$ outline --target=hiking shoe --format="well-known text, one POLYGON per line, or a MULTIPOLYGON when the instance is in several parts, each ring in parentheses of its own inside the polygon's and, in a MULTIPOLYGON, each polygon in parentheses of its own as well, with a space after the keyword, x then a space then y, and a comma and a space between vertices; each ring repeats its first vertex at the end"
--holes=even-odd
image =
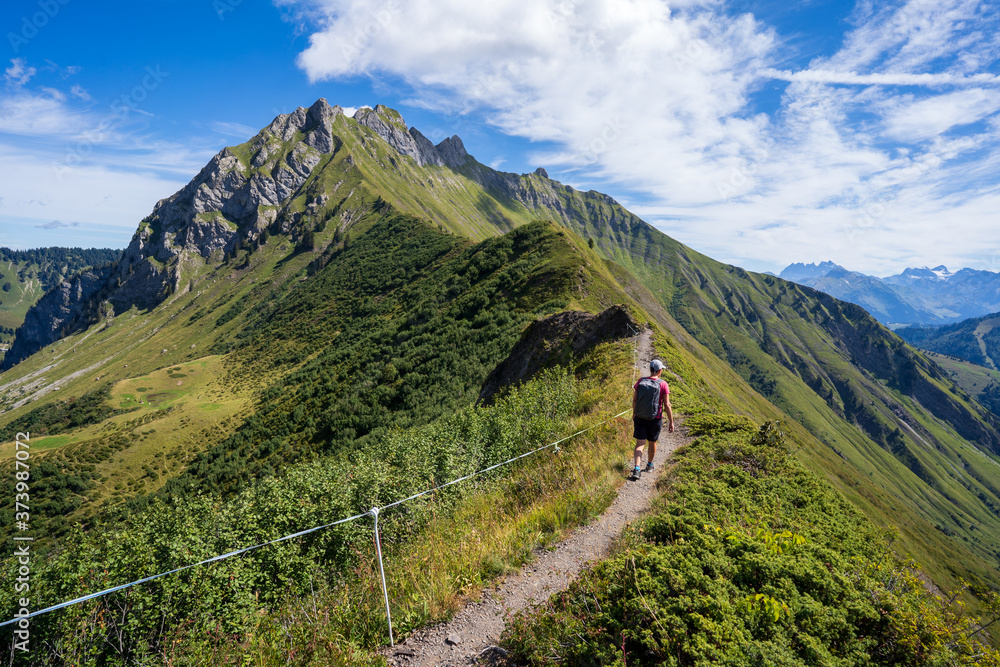
POLYGON ((644 472, 648 473, 653 471, 654 467, 653 463, 649 462, 646 466, 644 470, 644 472))
POLYGON ((633 472, 630 478, 631 480, 636 481, 640 479, 641 474, 641 470, 638 468, 634 468, 633 472))

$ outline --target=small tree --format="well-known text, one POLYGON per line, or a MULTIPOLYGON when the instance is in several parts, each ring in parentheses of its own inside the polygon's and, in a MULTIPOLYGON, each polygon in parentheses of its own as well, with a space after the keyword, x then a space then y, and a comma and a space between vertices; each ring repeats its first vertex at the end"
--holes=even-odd
POLYGON ((311 250, 315 249, 315 232, 310 229, 304 232, 299 245, 300 249, 305 250, 311 250))

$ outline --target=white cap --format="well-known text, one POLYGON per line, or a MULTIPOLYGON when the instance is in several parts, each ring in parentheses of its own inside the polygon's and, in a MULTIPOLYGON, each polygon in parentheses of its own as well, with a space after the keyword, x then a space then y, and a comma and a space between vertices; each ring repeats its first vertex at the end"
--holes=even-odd
POLYGON ((653 359, 650 363, 650 369, 652 373, 658 372, 664 368, 663 362, 658 359, 653 359))

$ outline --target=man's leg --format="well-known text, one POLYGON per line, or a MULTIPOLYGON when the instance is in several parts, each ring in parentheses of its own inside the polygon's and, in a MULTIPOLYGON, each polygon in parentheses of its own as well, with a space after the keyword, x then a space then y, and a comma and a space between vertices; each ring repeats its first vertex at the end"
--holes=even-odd
POLYGON ((648 441, 647 458, 647 463, 652 464, 655 457, 657 441, 655 440, 648 441))
MULTIPOLYGON (((636 469, 640 468, 641 461, 642 457, 642 453, 647 441, 638 439, 636 441, 636 446, 634 452, 634 468, 636 469)), ((655 448, 655 442, 654 444, 654 450, 655 448)))

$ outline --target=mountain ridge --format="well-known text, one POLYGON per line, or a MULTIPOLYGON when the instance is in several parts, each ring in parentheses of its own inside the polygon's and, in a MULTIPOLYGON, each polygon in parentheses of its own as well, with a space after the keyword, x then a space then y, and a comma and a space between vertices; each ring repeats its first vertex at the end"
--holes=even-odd
MULTIPOLYGON (((380 205, 434 215, 435 211, 410 201, 385 202, 382 192, 365 185, 365 172, 397 165, 396 160, 366 136, 365 129, 385 141, 396 155, 411 158, 417 166, 459 173, 483 189, 495 191, 506 205, 479 210, 488 199, 483 192, 455 192, 453 180, 439 172, 437 181, 450 198, 475 196, 469 207, 484 222, 474 227, 460 225, 458 230, 478 241, 534 219, 531 206, 546 209, 562 219, 575 215, 573 197, 598 201, 582 205, 591 210, 609 209, 613 220, 621 209, 612 198, 595 192, 583 193, 548 179, 543 170, 525 176, 498 172, 478 163, 466 152, 460 138, 453 136, 434 146, 415 129, 407 131, 399 113, 380 105, 357 111, 349 121, 340 106, 332 107, 322 98, 308 108, 279 116, 247 143, 220 150, 188 185, 155 205, 152 213, 141 221, 113 274, 99 292, 112 309, 111 315, 136 307, 148 311, 168 298, 192 290, 208 267, 220 265, 232 252, 262 244, 270 233, 288 234, 298 243, 309 233, 303 222, 303 215, 325 227, 331 219, 342 234, 352 227, 369 207, 380 205), (322 180, 328 167, 337 171, 332 191, 322 180)), ((58 330, 75 331, 96 321, 83 313, 96 311, 96 305, 77 301, 44 313, 58 330)), ((5 358, 0 370, 8 369, 40 347, 22 336, 5 358)), ((626 225, 640 224, 630 213, 626 225)), ((448 223, 452 216, 435 216, 448 223)))
MULTIPOLYGON (((429 334, 426 325, 450 307, 473 333, 490 323, 488 303, 510 299, 519 318, 630 302, 666 332, 656 344, 685 382, 676 393, 699 392, 743 414, 787 420, 808 466, 820 472, 876 521, 899 525, 904 545, 928 565, 934 581, 949 585, 960 575, 996 582, 1000 482, 994 470, 1000 435, 993 417, 956 388, 937 366, 878 324, 866 311, 810 288, 717 262, 663 234, 600 193, 582 192, 549 179, 543 170, 521 175, 499 173, 475 161, 455 138, 430 149, 397 113, 379 106, 352 120, 324 102, 279 117, 246 143, 222 150, 194 179, 141 222, 127 251, 106 285, 108 309, 81 298, 78 314, 95 312, 99 324, 69 334, 3 374, 5 420, 17 419, 27 408, 10 409, 15 399, 55 400, 40 392, 53 377, 68 378, 59 391, 76 391, 84 380, 180 375, 209 352, 224 356, 229 375, 259 393, 223 428, 209 429, 184 463, 190 480, 239 484, 243 477, 223 474, 234 461, 253 462, 252 474, 274 475, 283 453, 317 456, 329 433, 366 437, 373 412, 349 397, 368 388, 363 362, 375 364, 395 348, 429 334), (424 240, 417 248, 451 247, 449 275, 430 276, 437 264, 394 266, 384 260, 393 247, 388 225, 399 224, 424 240), (515 228, 561 248, 534 270, 506 246, 522 242, 515 228), (383 342, 344 325, 353 319, 393 327, 383 342), (476 281, 499 270, 495 291, 473 294, 476 281), (332 412, 327 401, 344 400, 344 423, 320 415, 332 412), (517 305, 519 284, 539 288, 528 304, 517 305), (330 384, 330 391, 295 384, 308 378, 330 384), (259 422, 274 426, 271 437, 254 430, 259 422), (286 377, 297 394, 282 399, 286 377), (86 347, 96 359, 71 352, 86 347)), ((385 374, 385 399, 392 410, 406 406, 405 369, 385 374)), ((434 351, 413 343, 418 363, 445 363, 450 350, 434 351)), ((477 361, 472 374, 486 380, 488 361, 477 361)), ((502 321, 507 338, 523 323, 514 319, 502 321)), ((162 437, 144 429, 141 437, 162 437)))
POLYGON ((978 365, 995 370, 1000 370, 1000 313, 993 313, 940 327, 910 327, 900 328, 897 332, 903 339, 920 348, 957 357, 978 365))

